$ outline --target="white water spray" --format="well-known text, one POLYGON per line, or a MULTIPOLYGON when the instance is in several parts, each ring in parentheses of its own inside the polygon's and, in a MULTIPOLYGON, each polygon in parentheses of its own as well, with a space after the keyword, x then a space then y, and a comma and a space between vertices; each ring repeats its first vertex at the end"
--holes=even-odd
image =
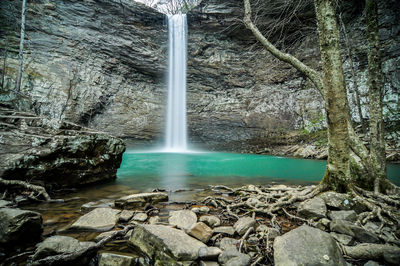
POLYGON ((187 55, 187 24, 186 15, 182 14, 168 16, 169 42, 168 87, 168 104, 167 111, 166 138, 166 145, 165 150, 169 152, 187 152, 187 139, 186 116, 186 77, 187 55))

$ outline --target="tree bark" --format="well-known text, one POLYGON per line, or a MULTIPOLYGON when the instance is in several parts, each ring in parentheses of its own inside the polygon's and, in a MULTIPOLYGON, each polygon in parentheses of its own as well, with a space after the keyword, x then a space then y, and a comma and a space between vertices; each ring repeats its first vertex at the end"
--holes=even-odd
POLYGON ((370 118, 369 122, 370 128, 370 160, 375 171, 374 190, 377 194, 380 190, 380 180, 386 178, 386 158, 385 151, 384 128, 382 114, 382 107, 383 77, 381 65, 382 60, 381 59, 379 35, 378 22, 378 8, 376 0, 366 0, 367 36, 368 34, 368 75, 369 97, 369 108, 370 118))
POLYGON ((5 41, 4 56, 3 60, 3 64, 2 79, 1 87, 4 91, 5 78, 6 74, 6 65, 8 54, 8 36, 5 41))
POLYGON ((22 4, 21 27, 20 41, 19 54, 18 56, 19 62, 17 75, 16 88, 15 88, 18 93, 20 91, 22 74, 23 58, 24 43, 25 33, 25 22, 26 4, 26 0, 22 0, 22 4))
POLYGON ((323 84, 325 99, 325 107, 327 115, 328 133, 328 158, 326 171, 322 183, 330 189, 340 192, 347 191, 352 182, 350 175, 350 151, 349 146, 350 142, 348 128, 348 123, 350 122, 349 113, 349 109, 345 85, 340 52, 338 24, 336 18, 336 10, 335 1, 327 0, 314 0, 319 37, 322 67, 323 73, 323 84))

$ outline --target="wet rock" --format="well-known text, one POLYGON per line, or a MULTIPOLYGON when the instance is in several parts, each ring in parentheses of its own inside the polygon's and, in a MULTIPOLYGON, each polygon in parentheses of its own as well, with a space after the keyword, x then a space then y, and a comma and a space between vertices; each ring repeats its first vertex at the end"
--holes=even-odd
POLYGON ((331 211, 328 213, 328 217, 332 220, 338 219, 339 220, 344 220, 352 222, 355 222, 357 219, 357 215, 355 211, 353 210, 345 211, 345 210, 343 211, 331 211))
POLYGON ((42 225, 42 218, 40 214, 36 212, 12 208, 5 207, 0 209, 0 246, 11 245, 27 244, 32 243, 39 241, 41 234, 43 230, 42 225))
POLYGON ((379 240, 378 236, 373 233, 368 231, 361 227, 355 225, 350 222, 342 220, 333 220, 330 224, 330 229, 331 231, 339 233, 348 235, 353 237, 358 241, 365 243, 377 243, 380 241, 379 240))
POLYGON ((84 231, 107 231, 112 229, 116 224, 118 220, 119 215, 121 211, 119 210, 108 208, 97 208, 86 214, 82 216, 75 222, 71 225, 69 229, 73 230, 84 231))
POLYGON ((224 235, 230 236, 234 236, 235 232, 235 229, 231 226, 218 226, 220 227, 216 227, 213 229, 213 233, 215 234, 218 233, 224 235))
POLYGON ((81 206, 81 210, 91 210, 97 208, 110 208, 114 207, 114 202, 110 200, 102 199, 104 200, 95 201, 86 203, 81 206))
POLYGON ((219 243, 219 246, 221 250, 226 250, 230 248, 234 248, 238 249, 239 241, 233 238, 225 237, 224 238, 223 237, 219 243))
POLYGON ((198 259, 199 249, 207 246, 201 242, 191 237, 185 233, 183 231, 166 226, 160 225, 138 225, 133 232, 129 240, 130 243, 137 247, 155 262, 162 263, 159 265, 172 265, 178 262, 193 261, 198 259))
POLYGON ((330 234, 333 238, 339 242, 344 245, 350 245, 354 244, 354 238, 351 236, 344 234, 340 234, 335 232, 331 232, 330 234))
POLYGON ((133 215, 134 215, 134 211, 124 210, 120 213, 119 217, 119 221, 122 222, 127 222, 132 219, 133 215))
POLYGON ((111 253, 101 253, 99 256, 98 265, 101 266, 127 266, 142 265, 137 262, 139 262, 139 258, 130 256, 117 254, 111 253))
POLYGON ((256 223, 255 219, 254 219, 250 217, 242 217, 238 219, 238 220, 233 226, 236 232, 240 235, 244 235, 249 228, 255 228, 256 223))
POLYGON ((274 265, 320 265, 345 266, 346 263, 341 254, 341 252, 333 238, 327 233, 318 229, 303 225, 281 236, 276 238, 273 245, 274 249, 274 265))
POLYGON ((117 231, 121 231, 119 230, 114 230, 116 231, 112 231, 104 232, 100 234, 95 238, 95 242, 98 242, 107 237, 115 233, 117 231))
MULTIPOLYGON (((96 245, 94 242, 81 242, 71 237, 63 236, 53 236, 46 239, 42 242, 38 244, 35 252, 32 259, 34 260, 39 260, 48 256, 58 255, 61 254, 77 252, 90 246, 96 245)), ((74 262, 78 261, 83 264, 89 256, 86 254, 78 259, 74 262)))
POLYGON ((148 219, 148 215, 145 213, 138 213, 134 215, 132 219, 133 220, 139 222, 144 222, 148 219))
POLYGON ((326 217, 327 208, 326 207, 324 200, 318 197, 313 198, 300 203, 298 207, 297 212, 299 216, 307 219, 320 218, 326 217))
POLYGON ((194 224, 187 230, 188 234, 203 242, 203 243, 207 243, 208 241, 211 237, 213 233, 213 230, 204 223, 203 222, 199 222, 194 224))
POLYGON ((130 208, 141 207, 145 205, 146 203, 150 203, 151 204, 168 200, 168 194, 161 192, 153 192, 149 193, 144 193, 134 194, 122 197, 120 199, 116 200, 115 201, 115 206, 121 208, 130 208))
POLYGON ((221 265, 228 266, 245 266, 250 264, 251 259, 249 255, 241 253, 236 249, 234 248, 230 248, 226 250, 219 256, 218 261, 221 265))
POLYGON ((204 215, 200 217, 199 221, 202 222, 203 222, 212 228, 219 226, 220 226, 221 222, 219 218, 216 216, 208 215, 204 215))
POLYGON ((0 200, 0 208, 12 206, 12 202, 4 200, 0 200))
POLYGON ((199 249, 199 258, 205 260, 217 260, 219 255, 223 252, 222 251, 220 248, 216 247, 203 247, 199 249))
POLYGON ((189 210, 180 210, 178 211, 172 211, 168 220, 169 224, 176 226, 181 229, 186 230, 188 230, 191 226, 197 222, 197 215, 193 212, 189 210))

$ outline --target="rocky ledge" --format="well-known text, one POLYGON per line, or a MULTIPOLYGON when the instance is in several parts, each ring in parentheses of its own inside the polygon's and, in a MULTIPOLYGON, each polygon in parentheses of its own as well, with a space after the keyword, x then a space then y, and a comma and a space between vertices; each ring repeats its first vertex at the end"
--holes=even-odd
POLYGON ((125 147, 124 142, 120 139, 67 122, 56 119, 51 120, 25 112, 20 112, 4 107, 0 107, 0 179, 7 180, 13 179, 27 181, 50 188, 72 187, 107 180, 112 180, 116 178, 116 172, 120 165, 125 147))

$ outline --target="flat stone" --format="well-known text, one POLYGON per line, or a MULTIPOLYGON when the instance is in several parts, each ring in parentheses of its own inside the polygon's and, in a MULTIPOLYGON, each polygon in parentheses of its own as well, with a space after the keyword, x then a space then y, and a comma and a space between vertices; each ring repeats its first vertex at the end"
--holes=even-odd
POLYGON ((188 234, 203 242, 203 243, 207 243, 209 239, 210 239, 213 233, 213 230, 204 223, 203 222, 199 222, 194 224, 188 229, 188 234))
POLYGON ((240 235, 244 235, 250 227, 251 228, 255 228, 256 223, 255 219, 254 219, 250 217, 241 217, 243 218, 239 218, 237 222, 233 226, 236 232, 240 235))
POLYGON ((99 256, 98 266, 132 266, 137 265, 138 259, 138 257, 135 257, 117 254, 111 253, 101 253, 99 256))
POLYGON ((108 231, 112 229, 117 223, 119 214, 122 211, 118 210, 109 208, 97 208, 79 218, 76 222, 71 225, 69 229, 73 230, 86 231, 108 231))
POLYGON ((178 261, 195 261, 198 257, 199 249, 207 246, 200 241, 191 237, 184 232, 183 231, 162 225, 138 225, 133 232, 129 240, 130 243, 137 247, 149 257, 160 263, 165 263, 159 265, 170 265, 178 261))
POLYGON ((235 248, 231 248, 226 250, 219 256, 218 261, 220 264, 228 266, 246 266, 250 264, 251 259, 249 255, 241 253, 236 249, 235 248))
POLYGON ((350 222, 342 220, 333 220, 330 224, 330 229, 331 231, 339 233, 348 235, 353 237, 358 241, 364 243, 378 243, 379 239, 377 235, 373 233, 368 231, 361 227, 355 225, 350 222))
MULTIPOLYGON (((67 253, 71 253, 76 252, 89 246, 93 246, 96 244, 93 242, 81 242, 71 237, 65 236, 60 236, 56 235, 46 239, 42 242, 37 245, 37 248, 32 258, 34 261, 50 256, 62 254, 67 253)), ((85 255, 80 259, 84 260, 85 255)))
POLYGON ((127 222, 132 219, 133 215, 134 215, 134 211, 124 210, 120 213, 119 217, 119 221, 122 222, 127 222))
POLYGON ((235 229, 231 226, 218 226, 220 227, 216 227, 213 229, 213 233, 219 233, 223 235, 232 236, 234 236, 235 232, 235 229))
POLYGON ((326 217, 327 208, 326 207, 324 200, 318 197, 315 197, 300 203, 298 207, 297 212, 299 216, 307 219, 322 218, 326 217))
POLYGON ((225 237, 224 238, 223 237, 219 243, 219 246, 221 250, 226 250, 230 248, 236 248, 237 250, 239 243, 239 241, 233 238, 225 237))
POLYGON ((39 241, 41 234, 43 230, 42 225, 42 218, 40 214, 36 212, 12 208, 5 207, 0 209, 0 244, 14 245, 21 244, 25 244, 39 241))
POLYGON ((186 230, 188 230, 191 226, 197 222, 197 215, 193 212, 189 210, 180 210, 178 211, 172 211, 168 220, 169 224, 176 226, 181 229, 186 230))
POLYGON ((327 233, 318 229, 303 225, 283 235, 276 238, 273 245, 274 251, 274 265, 281 265, 290 266, 299 265, 318 265, 345 266, 346 263, 342 256, 341 252, 333 238, 327 233))
POLYGON ((348 221, 353 222, 357 221, 357 215, 355 211, 354 210, 350 210, 346 211, 347 210, 343 210, 339 211, 331 211, 328 213, 328 217, 332 220, 336 220, 334 219, 340 220, 344 220, 348 221))
POLYGON ((209 215, 204 215, 200 217, 199 221, 202 222, 203 222, 212 228, 219 226, 220 226, 221 222, 219 218, 217 216, 209 215))
POLYGON ((217 260, 219 255, 223 252, 222 251, 220 248, 216 247, 203 247, 199 249, 199 257, 200 259, 209 260, 217 260))
POLYGON ((167 193, 157 192, 153 192, 149 193, 144 193, 134 194, 122 197, 119 199, 115 200, 115 206, 121 208, 128 208, 141 207, 145 205, 146 203, 150 203, 151 204, 168 200, 168 195, 167 193))
POLYGON ((148 215, 145 213, 139 213, 135 214, 133 218, 132 219, 132 220, 140 222, 144 222, 148 219, 148 215))
POLYGON ((342 244, 347 246, 350 245, 354 244, 354 238, 351 236, 344 234, 340 234, 335 232, 331 232, 330 235, 336 240, 342 244))

